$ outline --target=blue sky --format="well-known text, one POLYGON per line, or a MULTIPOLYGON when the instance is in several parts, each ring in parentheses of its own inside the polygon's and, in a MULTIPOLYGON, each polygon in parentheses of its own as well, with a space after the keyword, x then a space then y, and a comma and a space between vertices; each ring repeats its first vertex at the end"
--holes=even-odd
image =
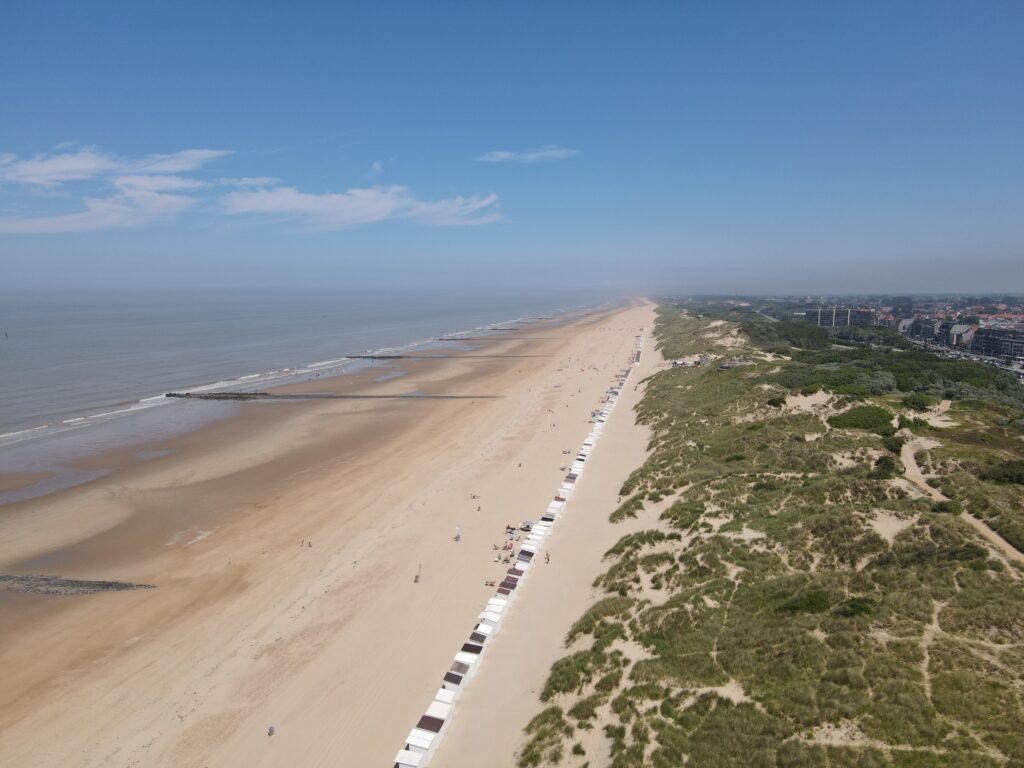
POLYGON ((7 287, 345 287, 385 283, 535 286, 570 280, 609 290, 786 291, 1024 290, 1024 4, 1018 2, 712 3, 215 3, 14 3, 4 5, 0 36, 0 260, 7 287))

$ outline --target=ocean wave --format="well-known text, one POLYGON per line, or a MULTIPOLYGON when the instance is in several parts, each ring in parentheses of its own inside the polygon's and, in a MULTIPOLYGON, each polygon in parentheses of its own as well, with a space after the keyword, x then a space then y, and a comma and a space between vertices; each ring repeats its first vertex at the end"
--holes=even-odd
MULTIPOLYGON (((321 373, 326 369, 340 369, 338 373, 345 374, 345 368, 363 362, 348 356, 310 362, 297 367, 284 367, 222 379, 177 390, 189 394, 209 393, 228 388, 245 389, 262 387, 270 383, 277 385, 300 380, 321 373)), ((124 407, 98 413, 87 413, 54 423, 43 424, 0 435, 0 448, 30 439, 66 430, 77 429, 123 417, 159 406, 171 405, 182 401, 167 399, 163 393, 142 398, 124 407)), ((525 316, 495 323, 489 323, 471 328, 443 334, 445 340, 458 341, 460 336, 476 335, 499 331, 505 326, 538 320, 541 316, 525 316)), ((396 346, 381 347, 365 350, 362 355, 400 355, 438 343, 439 337, 427 337, 396 346)))

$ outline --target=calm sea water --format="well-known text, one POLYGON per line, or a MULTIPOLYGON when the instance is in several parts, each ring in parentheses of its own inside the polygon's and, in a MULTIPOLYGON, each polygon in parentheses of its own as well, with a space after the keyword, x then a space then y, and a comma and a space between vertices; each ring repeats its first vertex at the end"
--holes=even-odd
POLYGON ((553 313, 601 301, 597 296, 559 292, 324 291, 320 292, 284 292, 162 293, 123 295, 0 296, 0 447, 21 444, 40 433, 107 420, 130 411, 166 406, 165 391, 201 388, 269 385, 298 372, 334 370, 340 358, 373 349, 398 347, 429 338, 511 320, 553 313))

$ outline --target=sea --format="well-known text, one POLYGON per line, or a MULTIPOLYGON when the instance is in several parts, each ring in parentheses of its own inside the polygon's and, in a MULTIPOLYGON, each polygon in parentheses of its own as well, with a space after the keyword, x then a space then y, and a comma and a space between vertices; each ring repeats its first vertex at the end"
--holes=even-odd
MULTIPOLYGON (((0 472, 47 471, 71 458, 110 447, 178 434, 230 412, 231 404, 168 399, 164 393, 230 390, 257 390, 318 375, 338 375, 359 366, 347 356, 431 347, 436 337, 489 331, 493 328, 552 316, 606 303, 607 296, 568 290, 374 290, 270 291, 160 291, 125 293, 0 294, 0 472)), ((75 479, 62 472, 61 486, 75 479)), ((17 500, 0 493, 0 503, 17 500)))

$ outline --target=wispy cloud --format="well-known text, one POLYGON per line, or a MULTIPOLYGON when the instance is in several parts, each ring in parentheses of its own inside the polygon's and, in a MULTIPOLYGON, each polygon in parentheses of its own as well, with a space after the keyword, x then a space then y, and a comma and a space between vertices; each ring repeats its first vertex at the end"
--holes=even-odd
POLYGON ((107 229, 137 227, 183 211, 192 206, 197 200, 190 196, 160 193, 138 188, 126 188, 105 198, 88 197, 84 199, 84 211, 53 215, 0 219, 0 233, 13 234, 30 234, 84 232, 107 229))
POLYGON ((293 187, 282 187, 252 191, 228 193, 224 199, 226 213, 238 214, 284 216, 303 222, 314 229, 333 230, 392 219, 408 219, 435 226, 463 226, 490 223, 500 219, 500 215, 493 209, 497 202, 497 195, 447 198, 435 201, 421 201, 416 199, 407 188, 399 186, 375 186, 366 188, 354 188, 341 193, 314 194, 301 192, 293 187))
MULTIPOLYGON (((387 220, 408 220, 431 226, 464 226, 485 224, 499 220, 497 195, 456 196, 434 200, 419 200, 407 187, 376 185, 323 194, 306 193, 268 176, 225 177, 207 181, 190 175, 211 161, 231 153, 225 150, 197 149, 132 158, 106 153, 96 148, 67 144, 49 153, 26 158, 11 154, 0 154, 0 187, 19 187, 27 192, 26 203, 36 208, 42 191, 49 198, 47 211, 0 217, 0 234, 66 233, 137 227, 170 217, 202 203, 223 213, 295 221, 312 230, 335 230, 387 220), (66 200, 74 195, 78 202, 64 205, 67 210, 54 212, 53 199, 66 200)), ((383 172, 386 163, 376 162, 371 167, 371 174, 383 172)))
POLYGON ((492 194, 481 197, 467 197, 459 196, 430 202, 416 201, 410 204, 408 211, 404 214, 406 218, 414 219, 433 226, 455 226, 478 225, 497 222, 503 217, 492 208, 498 204, 498 195, 492 194))
POLYGON ((0 218, 0 233, 25 234, 83 232, 141 226, 180 213, 196 204, 199 198, 184 193, 206 187, 206 182, 178 174, 197 170, 206 163, 231 153, 224 150, 190 149, 168 154, 152 154, 136 158, 122 157, 91 148, 79 148, 74 144, 63 144, 53 153, 24 158, 10 154, 0 155, 0 185, 18 185, 32 190, 59 191, 69 184, 92 182, 79 202, 79 210, 45 215, 29 215, 0 218))
POLYGON ((115 159, 108 155, 91 150, 82 150, 77 152, 48 155, 37 155, 33 158, 21 159, 15 155, 9 154, 0 157, 0 182, 15 183, 34 186, 51 187, 67 182, 87 180, 119 170, 119 165, 115 159))
POLYGON ((196 189, 207 186, 205 182, 176 175, 128 175, 115 177, 112 182, 118 189, 136 189, 154 191, 163 191, 196 189))
POLYGON ((262 176, 259 177, 222 178, 218 180, 219 184, 227 186, 246 187, 264 187, 275 186, 281 182, 279 178, 262 176))
POLYGON ((147 173, 181 173, 195 170, 210 161, 233 153, 228 150, 196 149, 189 149, 169 154, 157 154, 151 155, 135 164, 135 171, 147 173))
POLYGON ((154 154, 139 158, 125 158, 102 152, 94 148, 84 148, 76 151, 36 155, 30 158, 23 158, 10 154, 0 155, 0 183, 10 183, 49 188, 69 182, 83 181, 120 174, 152 174, 181 173, 195 170, 211 160, 230 154, 227 150, 190 149, 168 154, 154 154))
POLYGON ((488 151, 476 159, 481 162, 499 163, 503 162, 526 163, 533 163, 546 162, 570 158, 580 154, 579 150, 562 147, 555 145, 546 145, 541 148, 523 151, 488 151))

